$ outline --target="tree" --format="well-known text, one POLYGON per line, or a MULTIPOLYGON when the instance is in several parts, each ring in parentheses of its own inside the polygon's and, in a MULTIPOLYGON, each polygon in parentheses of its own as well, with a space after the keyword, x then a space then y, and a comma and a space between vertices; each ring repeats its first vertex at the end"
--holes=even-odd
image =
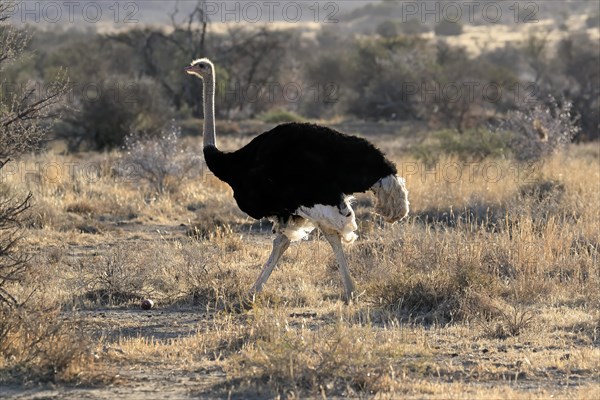
POLYGON ((76 106, 67 112, 58 125, 59 136, 68 139, 70 150, 77 150, 82 146, 96 150, 103 150, 122 146, 126 137, 131 134, 143 136, 158 136, 167 125, 172 117, 172 113, 168 98, 164 94, 157 82, 148 78, 137 79, 129 81, 107 73, 107 76, 95 84, 97 95, 89 96, 83 95, 74 99, 76 106))
POLYGON ((453 47, 442 41, 438 41, 436 48, 436 62, 433 68, 430 68, 423 78, 422 83, 424 89, 420 104, 420 116, 434 127, 449 127, 462 133, 466 127, 467 120, 472 116, 474 108, 481 108, 481 97, 470 93, 467 88, 473 82, 482 81, 478 69, 474 67, 465 49, 461 47, 453 47))
POLYGON ((289 32, 272 30, 265 27, 257 29, 250 29, 239 27, 230 27, 225 36, 215 39, 214 62, 221 67, 219 88, 224 88, 227 92, 217 98, 217 106, 223 110, 223 116, 230 118, 235 114, 244 114, 252 116, 261 113, 285 100, 283 91, 286 84, 295 82, 281 82, 281 73, 291 49, 299 47, 294 41, 296 37, 289 32))
MULTIPOLYGON (((46 122, 56 119, 59 115, 58 111, 62 96, 68 91, 68 82, 64 73, 60 74, 53 83, 43 84, 39 82, 29 82, 25 84, 7 79, 4 72, 7 66, 19 58, 29 39, 26 34, 10 26, 0 26, 0 70, 5 78, 0 81, 0 159, 4 165, 8 158, 17 156, 38 146, 49 131, 51 125, 46 122)), ((0 24, 8 19, 6 2, 1 2, 0 7, 0 24)))
POLYGON ((124 45, 131 49, 135 57, 141 65, 138 78, 148 77, 158 82, 167 97, 171 99, 175 109, 180 110, 186 103, 198 115, 202 109, 202 98, 196 94, 200 92, 200 83, 195 80, 185 79, 186 75, 181 72, 182 65, 186 65, 193 59, 206 56, 206 38, 208 31, 208 17, 205 13, 206 8, 203 0, 198 0, 194 8, 187 14, 181 17, 177 1, 170 15, 172 32, 166 34, 161 30, 149 28, 145 29, 136 29, 117 34, 108 35, 108 39, 124 45), (177 71, 176 76, 173 71, 177 71), (193 96, 188 95, 193 92, 193 96))
POLYGON ((463 31, 462 25, 457 22, 453 22, 445 19, 435 26, 434 31, 437 36, 456 36, 462 34, 462 29, 463 31))
POLYGON ((217 67, 218 81, 216 111, 221 116, 230 117, 235 114, 255 115, 277 104, 266 91, 277 88, 278 78, 290 48, 294 48, 293 35, 288 32, 263 28, 230 27, 223 33, 209 33, 209 21, 202 1, 198 1, 195 7, 189 14, 181 16, 177 6, 171 15, 171 32, 149 28, 131 30, 117 34, 106 36, 109 40, 125 46, 131 50, 139 65, 139 78, 146 77, 158 82, 162 91, 171 102, 176 111, 191 111, 192 116, 201 117, 203 112, 200 80, 192 79, 182 72, 182 67, 189 64, 194 58, 210 57, 217 67), (267 103, 260 100, 267 99, 267 103))
POLYGON ((401 24, 400 27, 403 34, 410 35, 418 35, 430 31, 430 28, 426 25, 420 22, 419 19, 413 18, 401 24))
POLYGON ((377 34, 384 38, 392 38, 397 36, 398 34, 398 29, 397 25, 394 21, 390 20, 385 20, 378 25, 376 29, 377 34))
MULTIPOLYGON (((4 78, 0 83, 0 170, 13 158, 38 147, 50 129, 51 123, 56 117, 63 95, 68 91, 68 83, 64 75, 60 75, 53 84, 43 86, 43 90, 33 82, 23 85, 10 81, 5 73, 7 67, 21 58, 29 40, 27 34, 5 23, 9 18, 13 3, 9 1, 0 1, 0 71, 4 78)), ((27 256, 18 250, 18 245, 22 235, 23 214, 30 207, 32 195, 30 194, 20 199, 5 187, 0 187, 0 305, 15 304, 19 302, 10 292, 9 284, 19 280, 26 269, 28 260, 27 256)))
POLYGON ((361 118, 374 119, 414 119, 417 113, 416 107, 418 106, 421 80, 423 76, 428 74, 427 69, 432 62, 433 55, 427 41, 414 36, 399 36, 392 39, 378 39, 357 40, 352 46, 352 50, 344 66, 348 86, 352 85, 353 93, 344 97, 348 112, 361 118), (389 84, 392 82, 399 82, 399 84, 389 84))
POLYGON ((563 93, 557 94, 572 100, 574 109, 580 116, 582 129, 580 135, 575 139, 600 139, 600 72, 598 68, 600 61, 600 45, 597 40, 593 40, 586 34, 572 34, 560 42, 557 49, 556 62, 562 64, 562 71, 567 80, 563 93))

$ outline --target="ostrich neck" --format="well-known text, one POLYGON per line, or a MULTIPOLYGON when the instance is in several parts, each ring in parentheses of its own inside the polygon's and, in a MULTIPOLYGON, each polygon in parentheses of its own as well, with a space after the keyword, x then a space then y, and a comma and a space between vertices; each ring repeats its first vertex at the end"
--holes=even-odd
POLYGON ((216 147, 215 118, 214 98, 215 96, 215 79, 213 74, 213 76, 203 81, 204 118, 204 125, 203 129, 204 135, 204 147, 212 146, 216 147))

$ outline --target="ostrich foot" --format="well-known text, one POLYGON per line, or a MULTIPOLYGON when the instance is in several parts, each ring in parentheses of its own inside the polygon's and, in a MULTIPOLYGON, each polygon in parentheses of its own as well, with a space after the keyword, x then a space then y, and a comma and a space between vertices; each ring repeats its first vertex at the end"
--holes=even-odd
POLYGON ((353 285, 351 290, 351 294, 349 296, 346 292, 343 297, 344 303, 347 305, 349 305, 360 302, 360 298, 367 292, 363 290, 363 291, 359 293, 356 289, 356 286, 353 285))

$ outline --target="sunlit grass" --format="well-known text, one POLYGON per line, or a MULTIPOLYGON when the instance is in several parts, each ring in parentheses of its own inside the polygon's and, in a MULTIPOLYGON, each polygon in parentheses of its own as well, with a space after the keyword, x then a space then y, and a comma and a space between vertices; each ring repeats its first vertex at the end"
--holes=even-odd
MULTIPOLYGON (((402 146, 383 137, 373 139, 396 163, 407 180, 411 205, 410 219, 389 227, 370 211, 368 195, 359 195, 355 206, 360 226, 358 242, 347 249, 350 266, 361 293, 359 301, 346 307, 341 300, 342 288, 331 249, 317 234, 290 247, 251 312, 239 315, 213 311, 239 299, 252 284, 270 252, 269 222, 255 222, 237 210, 230 188, 207 173, 194 182, 184 182, 176 192, 159 195, 141 181, 124 179, 119 153, 90 154, 83 157, 48 153, 25 158, 28 174, 4 174, 2 184, 34 193, 35 202, 23 247, 34 259, 26 286, 14 288, 19 296, 47 308, 59 308, 66 321, 78 320, 86 334, 64 340, 64 329, 50 330, 48 340, 62 361, 60 372, 47 379, 61 382, 116 382, 126 386, 139 379, 125 371, 146 365, 163 378, 168 371, 219 371, 214 384, 197 390, 273 396, 378 396, 382 398, 495 398, 533 399, 550 397, 584 399, 598 390, 600 316, 600 273, 598 264, 599 198, 598 146, 573 146, 539 164, 518 165, 508 159, 490 158, 468 163, 455 156, 441 156, 436 164, 427 165, 402 153, 402 146), (168 337, 149 326, 137 311, 142 298, 153 298, 159 308, 148 316, 167 318, 183 311, 198 316, 182 328, 174 319, 162 327, 174 333, 168 337), (73 166, 70 174, 51 173, 46 165, 73 166), (93 165, 87 172, 75 166, 93 165)), ((0 378, 9 382, 27 374, 33 380, 49 371, 40 358, 29 357, 18 341, 11 341, 8 350, 21 352, 18 358, 3 357, 0 362, 0 378)))

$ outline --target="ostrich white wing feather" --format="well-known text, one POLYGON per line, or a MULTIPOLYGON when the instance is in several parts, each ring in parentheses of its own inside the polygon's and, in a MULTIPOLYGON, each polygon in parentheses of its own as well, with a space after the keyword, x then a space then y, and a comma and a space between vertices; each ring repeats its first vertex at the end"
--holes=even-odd
POLYGON ((357 236, 354 232, 358 229, 354 212, 350 205, 351 197, 344 198, 344 205, 343 210, 336 206, 317 204, 311 207, 300 207, 296 212, 296 214, 310 221, 315 225, 328 230, 333 230, 338 232, 345 243, 351 243, 355 241, 357 236))

